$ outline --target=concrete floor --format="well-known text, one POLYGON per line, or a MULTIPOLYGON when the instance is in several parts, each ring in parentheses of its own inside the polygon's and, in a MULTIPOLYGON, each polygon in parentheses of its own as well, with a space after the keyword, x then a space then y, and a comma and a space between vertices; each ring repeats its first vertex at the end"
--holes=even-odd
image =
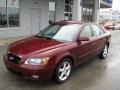
POLYGON ((0 90, 120 90, 120 52, 119 54, 120 48, 120 31, 115 31, 113 32, 112 33, 112 42, 110 48, 108 57, 104 60, 101 60, 97 58, 95 58, 88 62, 84 64, 79 66, 79 67, 74 70, 71 77, 66 83, 62 84, 59 85, 52 81, 29 81, 22 79, 22 78, 7 71, 3 63, 2 57, 5 52, 7 45, 5 44, 6 45, 1 44, 0 47, 0 90))

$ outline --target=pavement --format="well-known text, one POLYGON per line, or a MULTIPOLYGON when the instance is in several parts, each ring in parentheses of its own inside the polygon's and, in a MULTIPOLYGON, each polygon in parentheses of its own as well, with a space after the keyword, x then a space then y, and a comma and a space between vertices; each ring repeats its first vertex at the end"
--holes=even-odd
POLYGON ((11 73, 5 68, 2 57, 3 57, 3 55, 6 51, 7 47, 9 43, 19 39, 20 38, 9 40, 7 40, 7 43, 5 43, 6 39, 2 40, 2 42, 0 46, 0 90, 120 90, 120 31, 113 31, 112 34, 112 40, 111 45, 109 51, 108 57, 106 59, 102 60, 96 57, 92 59, 88 62, 82 65, 81 65, 75 69, 72 73, 72 74, 70 78, 66 83, 62 84, 56 84, 55 82, 51 81, 35 81, 25 80, 21 78, 21 77, 11 73))
POLYGON ((22 37, 18 37, 6 38, 0 38, 0 45, 10 44, 11 43, 15 41, 23 39, 27 37, 30 37, 28 36, 20 36, 22 37))

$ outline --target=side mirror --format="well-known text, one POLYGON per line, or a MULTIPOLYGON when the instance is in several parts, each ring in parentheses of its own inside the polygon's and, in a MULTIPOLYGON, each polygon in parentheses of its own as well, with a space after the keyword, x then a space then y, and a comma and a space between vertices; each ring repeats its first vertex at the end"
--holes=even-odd
POLYGON ((88 41, 91 40, 87 37, 81 37, 80 36, 79 41, 88 41))

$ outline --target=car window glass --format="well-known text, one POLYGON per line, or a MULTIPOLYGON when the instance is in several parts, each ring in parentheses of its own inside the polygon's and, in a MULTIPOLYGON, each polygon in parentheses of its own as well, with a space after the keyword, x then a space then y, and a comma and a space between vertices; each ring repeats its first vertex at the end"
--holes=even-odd
POLYGON ((57 33, 53 38, 59 40, 72 41, 74 38, 76 34, 79 30, 81 26, 76 24, 77 25, 72 24, 74 25, 69 25, 61 27, 59 31, 57 33))
POLYGON ((83 29, 80 35, 80 37, 91 37, 92 36, 91 29, 90 25, 86 25, 83 29))
POLYGON ((46 31, 45 29, 44 35, 49 35, 49 36, 53 35, 58 31, 59 27, 59 25, 55 25, 53 26, 51 25, 47 28, 51 28, 50 29, 46 31))
POLYGON ((56 24, 52 24, 50 25, 38 33, 36 36, 42 38, 40 37, 45 38, 54 39, 60 41, 73 41, 78 33, 81 27, 81 25, 77 24, 63 25, 56 24))
POLYGON ((99 26, 97 25, 91 25, 94 35, 95 36, 100 35, 104 33, 103 29, 99 26))

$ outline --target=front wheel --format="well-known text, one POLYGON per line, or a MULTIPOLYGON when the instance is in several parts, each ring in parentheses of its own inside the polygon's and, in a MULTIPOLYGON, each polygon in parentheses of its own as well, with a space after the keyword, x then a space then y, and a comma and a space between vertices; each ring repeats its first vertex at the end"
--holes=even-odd
POLYGON ((58 65, 55 71, 54 76, 55 81, 59 83, 64 83, 67 79, 68 81, 68 79, 70 76, 72 68, 72 63, 70 59, 68 58, 64 59, 58 64, 58 65))
POLYGON ((108 47, 107 43, 104 47, 104 48, 100 54, 99 56, 101 59, 105 59, 107 57, 108 51, 108 47))

